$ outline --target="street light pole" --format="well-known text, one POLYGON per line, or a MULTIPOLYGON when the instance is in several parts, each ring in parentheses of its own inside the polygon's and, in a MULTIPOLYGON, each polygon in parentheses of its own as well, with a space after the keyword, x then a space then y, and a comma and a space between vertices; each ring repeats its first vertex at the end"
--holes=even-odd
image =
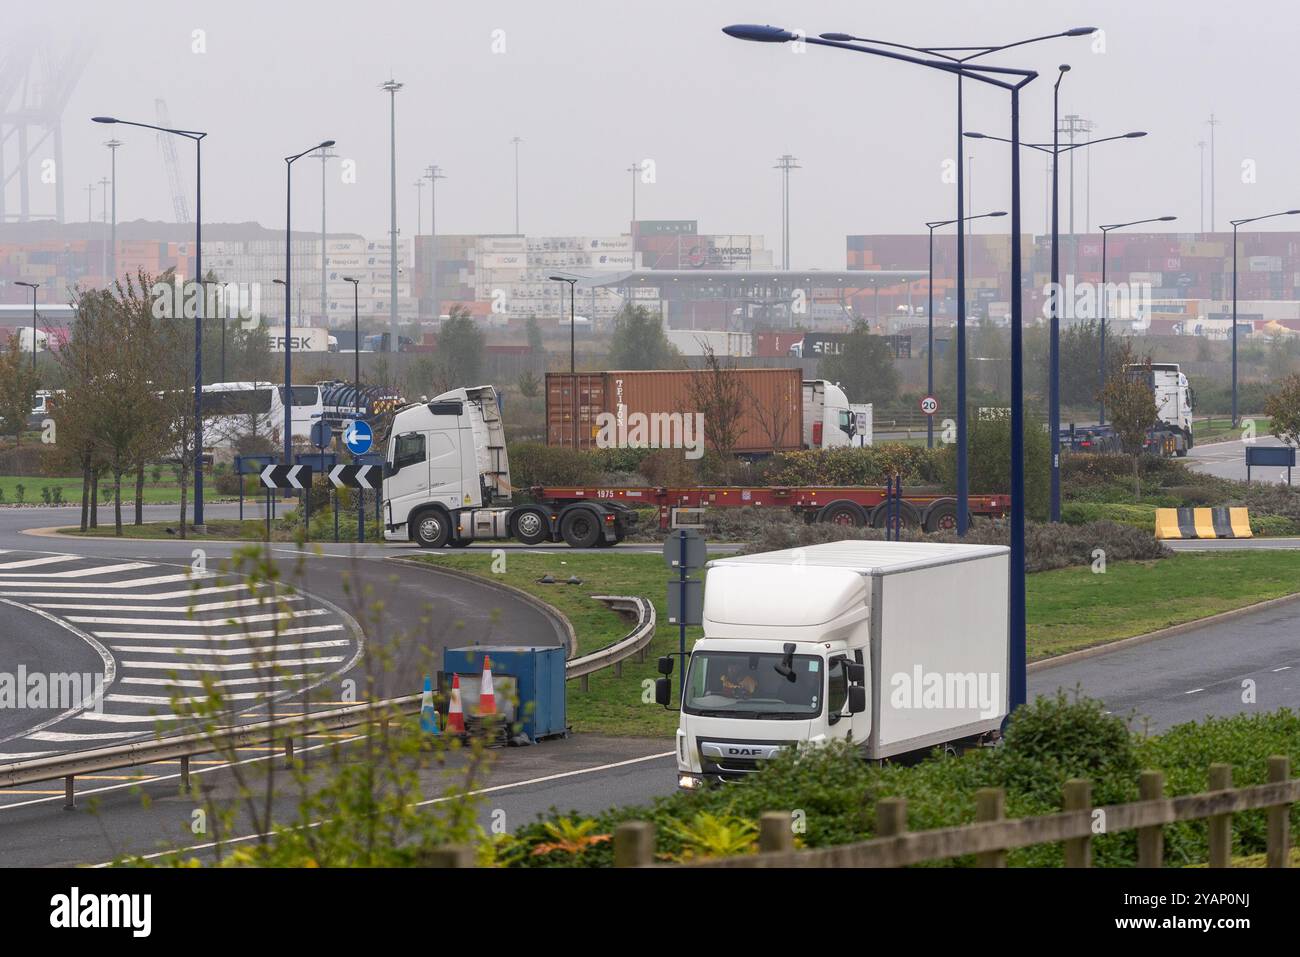
MULTIPOLYGON (((200 531, 204 530, 202 394, 202 336, 205 294, 200 281, 195 320, 194 426, 194 529, 200 531)), ((195 259, 194 278, 202 280, 202 183, 201 146, 207 132, 166 128, 155 125, 122 120, 109 116, 96 116, 91 118, 95 123, 128 125, 184 137, 193 141, 196 147, 196 178, 195 259)))
MULTIPOLYGON (((1147 135, 1144 131, 1136 131, 1105 138, 1061 145, 1059 141, 1058 123, 1053 123, 1053 139, 1051 145, 1022 142, 1021 146, 1049 154, 1052 158, 1051 209, 1051 294, 1049 298, 1049 386, 1050 500, 1049 517, 1052 522, 1059 522, 1061 505, 1060 476, 1060 398, 1059 333, 1060 301, 1062 294, 1060 279, 1059 162, 1060 154, 1116 140, 1141 138, 1147 135)), ((1067 63, 1059 67, 1059 74, 1054 89, 1054 118, 1059 108, 1059 86, 1065 72, 1071 70, 1067 63)), ((1008 143, 1008 139, 976 132, 967 132, 966 137, 1008 143)), ((1072 235, 1072 244, 1078 244, 1072 235)))
POLYGON ((1101 291, 1098 297, 1100 313, 1099 330, 1100 343, 1099 358, 1099 425, 1104 425, 1105 406, 1104 391, 1106 383, 1106 335, 1108 295, 1107 286, 1108 259, 1107 254, 1107 238, 1110 231, 1136 225, 1158 222, 1167 222, 1177 220, 1176 216, 1168 215, 1159 217, 1124 223, 1098 226, 1103 235, 1102 258, 1102 270, 1101 291))
MULTIPOLYGON (((360 350, 359 327, 359 307, 358 278, 344 276, 343 281, 351 283, 354 287, 354 416, 359 419, 361 414, 359 356, 360 350)), ((358 542, 364 542, 364 492, 358 488, 358 542)))
POLYGON ((570 366, 571 408, 573 419, 573 433, 574 449, 578 449, 577 392, 575 355, 576 339, 576 316, 575 289, 578 278, 553 275, 549 277, 552 281, 568 283, 570 288, 570 331, 571 335, 570 366))
MULTIPOLYGON (((845 34, 825 34, 817 38, 801 36, 797 37, 803 43, 828 46, 911 63, 964 76, 1009 92, 1011 100, 1012 159, 1011 168, 1011 309, 1012 413, 1009 589, 1008 612, 1009 626, 1008 695, 1009 713, 1025 703, 1027 696, 1025 590, 1025 529, 1023 407, 1023 291, 1021 287, 1020 174, 1019 150, 1020 90, 1039 76, 1034 70, 972 65, 950 59, 923 59, 886 49, 857 45, 837 39, 845 34)), ((724 28, 724 32, 736 38, 765 42, 788 42, 797 38, 792 32, 769 26, 737 25, 724 28)))
MULTIPOLYGON (((927 323, 927 395, 934 395, 933 367, 934 334, 933 311, 934 232, 936 228, 954 224, 957 220, 949 220, 929 222, 925 224, 929 232, 929 249, 927 323)), ((933 448, 933 415, 927 415, 927 448, 933 448)), ((1006 216, 1006 211, 997 211, 977 216, 964 216, 968 220, 1006 216)))
POLYGON ((390 78, 380 88, 390 94, 390 257, 389 352, 394 353, 399 352, 398 310, 397 299, 398 240, 396 168, 395 101, 396 94, 404 85, 390 78))
MULTIPOLYGON (((1280 216, 1300 214, 1300 209, 1292 209, 1276 213, 1230 221, 1233 228, 1232 310, 1232 326, 1231 330, 1232 348, 1232 424, 1235 429, 1239 423, 1238 408, 1238 355, 1237 290, 1238 262, 1238 228, 1243 225, 1280 216)), ((1213 137, 1214 120, 1212 115, 1211 121, 1213 137)), ((1211 203, 1213 211, 1213 193, 1211 193, 1211 203)), ((1211 189, 1213 189, 1213 173, 1211 179, 1211 189)))
POLYGON ((285 274, 282 283, 285 289, 284 346, 284 462, 286 466, 292 465, 292 409, 293 405, 291 320, 292 316, 292 254, 291 241, 292 237, 291 202, 292 166, 295 161, 308 154, 319 150, 324 152, 336 144, 334 140, 326 140, 307 150, 284 158, 286 166, 286 199, 285 274))
POLYGON ((110 257, 111 275, 113 279, 110 289, 116 284, 117 276, 116 235, 116 150, 123 144, 114 137, 103 144, 110 149, 111 161, 111 218, 110 244, 111 250, 110 257))
POLYGON ((519 146, 523 141, 521 137, 516 136, 510 141, 514 146, 514 207, 514 234, 518 236, 520 232, 519 219, 519 146))
POLYGON ((29 288, 32 292, 32 370, 35 374, 36 368, 37 334, 37 314, 36 291, 41 284, 24 281, 15 281, 16 285, 29 288))
POLYGON ((439 258, 437 244, 436 215, 436 195, 437 181, 446 177, 438 165, 429 165, 424 177, 430 180, 431 196, 431 230, 430 234, 431 248, 431 271, 430 290, 433 301, 434 317, 435 322, 440 320, 441 314, 438 287, 439 258))

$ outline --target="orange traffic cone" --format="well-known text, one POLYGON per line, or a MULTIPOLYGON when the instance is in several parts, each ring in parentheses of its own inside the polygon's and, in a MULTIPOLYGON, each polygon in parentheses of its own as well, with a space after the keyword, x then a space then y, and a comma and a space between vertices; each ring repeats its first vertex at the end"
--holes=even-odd
POLYGON ((478 714, 482 716, 495 715, 496 711, 494 690, 490 664, 490 657, 485 655, 483 671, 481 681, 478 714))
POLYGON ((465 730, 463 711, 460 690, 459 675, 454 675, 450 695, 446 731, 463 734, 465 730))

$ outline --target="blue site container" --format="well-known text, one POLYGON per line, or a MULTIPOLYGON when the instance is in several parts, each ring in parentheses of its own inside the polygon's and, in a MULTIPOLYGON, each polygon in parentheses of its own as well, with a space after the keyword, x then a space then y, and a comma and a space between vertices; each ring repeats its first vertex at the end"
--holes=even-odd
POLYGON ((485 655, 490 657, 498 708, 533 741, 567 734, 565 699, 565 651, 560 646, 474 646, 444 649, 442 687, 444 691, 450 688, 453 674, 461 677, 462 704, 468 716, 478 701, 478 687, 485 655), (503 704, 511 694, 518 694, 518 708, 508 708, 503 704))

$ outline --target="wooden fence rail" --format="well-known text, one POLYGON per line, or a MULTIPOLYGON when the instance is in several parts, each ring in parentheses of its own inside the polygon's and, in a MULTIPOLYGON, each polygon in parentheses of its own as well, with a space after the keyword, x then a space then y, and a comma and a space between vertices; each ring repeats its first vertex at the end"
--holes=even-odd
MULTIPOLYGON (((1159 868, 1163 862, 1163 824, 1197 820, 1208 820, 1210 867, 1230 867, 1232 815, 1243 811, 1267 810, 1267 866, 1286 867, 1290 848, 1290 806, 1300 799, 1300 779, 1291 779, 1288 757, 1274 756, 1268 760, 1268 783, 1233 789, 1231 767, 1227 764, 1210 765, 1208 792, 1164 798, 1164 775, 1158 771, 1143 771, 1139 783, 1140 801, 1094 808, 1089 781, 1074 778, 1064 783, 1061 813, 1015 819, 1004 818, 1005 794, 1001 788, 982 789, 976 793, 976 823, 919 832, 906 830, 906 800, 888 797, 876 803, 876 838, 858 843, 795 851, 790 813, 768 812, 760 817, 759 853, 697 860, 685 865, 658 866, 733 867, 897 867, 973 855, 980 867, 1006 867, 1006 851, 1044 843, 1062 842, 1066 867, 1091 867, 1091 840, 1098 834, 1138 831, 1138 865, 1159 868)), ((621 824, 614 833, 615 866, 654 866, 654 825, 640 821, 621 824)))

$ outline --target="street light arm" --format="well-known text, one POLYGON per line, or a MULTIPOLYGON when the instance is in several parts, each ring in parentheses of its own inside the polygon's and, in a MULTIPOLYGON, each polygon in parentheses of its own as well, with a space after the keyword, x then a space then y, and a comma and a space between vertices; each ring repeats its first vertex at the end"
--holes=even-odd
POLYGON ((92 121, 100 123, 106 123, 138 127, 181 136, 196 140, 202 139, 208 134, 204 132, 161 127, 156 125, 123 120, 111 117, 93 117, 92 121))
POLYGON ((1147 135, 1145 132, 1138 131, 1133 133, 1121 134, 1078 143, 1071 145, 1064 145, 1059 148, 1060 153, 1065 153, 1070 151, 1116 140, 1141 138, 1147 135))
POLYGON ((1103 233, 1113 230, 1138 225, 1156 222, 1167 222, 1176 220, 1178 217, 1170 215, 1145 219, 1125 223, 1102 225, 1098 227, 1103 233))
POLYGON ((1245 219, 1235 220, 1231 220, 1229 223, 1235 227, 1271 218, 1287 215, 1293 215, 1300 214, 1300 209, 1293 209, 1270 214, 1245 219))
POLYGON ((335 146, 336 140, 326 140, 306 150, 294 155, 285 157, 285 161, 290 164, 300 158, 314 152, 335 146))
MULTIPOLYGON (((1008 144, 1013 143, 1010 139, 992 135, 975 132, 967 132, 963 135, 972 139, 985 139, 1008 144)), ((1023 147, 1050 154, 1054 153, 1051 147, 1041 144, 1023 142, 1019 144, 1023 147)))
MULTIPOLYGON (((987 213, 962 217, 962 221, 969 221, 978 219, 1003 217, 1008 214, 1004 211, 995 211, 987 213)), ((957 223, 959 219, 949 219, 951 220, 928 222, 925 224, 927 228, 932 229, 957 223)))

